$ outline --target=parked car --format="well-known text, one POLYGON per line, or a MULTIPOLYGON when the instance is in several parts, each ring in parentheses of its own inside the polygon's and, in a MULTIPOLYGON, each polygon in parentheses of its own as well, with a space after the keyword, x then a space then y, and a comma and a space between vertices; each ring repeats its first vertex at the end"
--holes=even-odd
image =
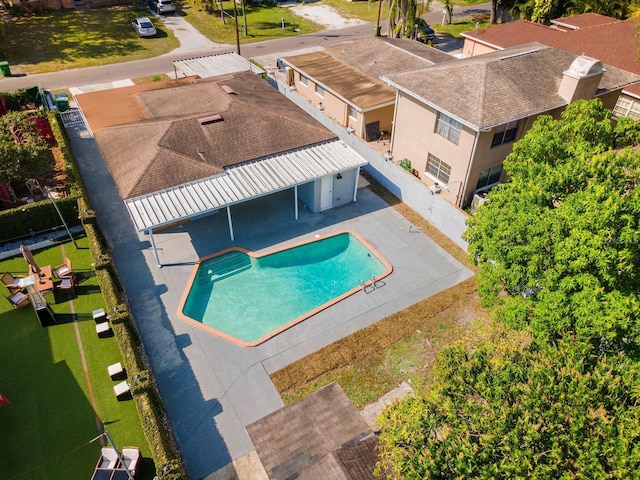
POLYGON ((149 0, 150 8, 158 14, 168 13, 176 11, 176 4, 171 0, 149 0))
POLYGON ((148 17, 140 17, 139 18, 135 18, 132 22, 133 27, 136 31, 141 37, 151 37, 156 35, 157 31, 155 27, 148 17))
POLYGON ((435 40, 435 32, 430 26, 427 22, 422 19, 416 19, 416 32, 415 39, 423 43, 433 43, 435 40))

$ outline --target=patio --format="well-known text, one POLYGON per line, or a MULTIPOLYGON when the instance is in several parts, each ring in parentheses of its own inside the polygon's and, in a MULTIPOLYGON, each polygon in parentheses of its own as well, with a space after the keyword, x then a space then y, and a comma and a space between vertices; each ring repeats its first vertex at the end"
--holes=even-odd
POLYGON ((84 179, 102 227, 109 242, 150 359, 190 478, 202 478, 254 449, 244 427, 284 405, 269 378, 269 374, 315 350, 471 276, 471 272, 453 259, 366 188, 359 190, 357 203, 315 214, 301 207, 299 221, 293 219, 290 190, 232 207, 236 238, 234 243, 229 240, 226 214, 217 214, 159 232, 154 236, 165 268, 157 268, 148 238, 135 232, 103 162, 97 163, 93 140, 74 140, 81 172, 90 172, 84 179), (177 308, 194 263, 198 258, 234 244, 256 251, 339 230, 356 230, 391 262, 395 271, 384 280, 384 286, 369 294, 358 293, 255 348, 243 348, 189 325, 178 318, 177 308))

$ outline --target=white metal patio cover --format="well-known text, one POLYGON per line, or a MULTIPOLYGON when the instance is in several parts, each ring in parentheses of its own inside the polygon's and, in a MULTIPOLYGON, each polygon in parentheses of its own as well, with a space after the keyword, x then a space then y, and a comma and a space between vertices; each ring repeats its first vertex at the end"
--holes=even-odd
POLYGON ((156 260, 161 267, 153 235, 153 229, 209 214, 226 207, 231 240, 234 240, 233 228, 230 209, 232 205, 294 187, 294 200, 295 218, 298 220, 297 186, 328 176, 354 169, 358 169, 353 188, 353 201, 356 201, 358 176, 360 168, 369 162, 340 140, 335 140, 267 158, 227 169, 224 173, 142 196, 124 200, 137 232, 148 232, 156 260))
POLYGON ((196 75, 203 78, 235 73, 248 70, 257 75, 265 73, 263 69, 252 63, 248 60, 234 52, 228 52, 219 54, 191 58, 173 61, 174 69, 181 72, 186 76, 191 76, 196 75))

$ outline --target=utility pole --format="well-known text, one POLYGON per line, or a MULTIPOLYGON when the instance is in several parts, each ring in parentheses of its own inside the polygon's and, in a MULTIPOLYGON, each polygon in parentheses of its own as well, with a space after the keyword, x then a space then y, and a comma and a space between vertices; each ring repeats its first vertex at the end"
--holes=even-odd
POLYGON ((383 0, 378 0, 379 6, 378 4, 378 9, 376 27, 375 36, 380 36, 380 21, 382 4, 383 0))

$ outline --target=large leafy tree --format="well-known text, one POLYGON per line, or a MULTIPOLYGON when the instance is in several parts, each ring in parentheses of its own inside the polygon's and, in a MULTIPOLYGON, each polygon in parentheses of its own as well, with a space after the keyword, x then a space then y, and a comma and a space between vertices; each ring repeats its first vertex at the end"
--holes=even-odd
POLYGON ((640 137, 640 124, 622 119, 615 125, 599 100, 575 102, 566 109, 559 120, 542 115, 503 163, 510 180, 489 193, 488 201, 470 220, 466 237, 472 257, 481 267, 479 275, 479 291, 486 306, 497 306, 497 313, 510 326, 519 328, 530 326, 535 337, 552 341, 568 332, 575 332, 578 338, 588 339, 604 348, 616 349, 634 347, 640 340, 640 215, 640 151, 630 146, 637 144, 640 137))
POLYGON ((430 397, 417 395, 403 400, 386 409, 379 419, 382 430, 380 437, 380 469, 390 471, 390 478, 407 480, 442 479, 552 478, 557 479, 636 478, 640 467, 640 370, 637 363, 629 360, 625 355, 601 356, 589 344, 568 339, 560 342, 557 347, 545 345, 539 351, 535 345, 524 346, 502 339, 498 342, 483 343, 470 354, 465 347, 457 345, 441 351, 430 397))
POLYGON ((9 112, 0 119, 0 183, 9 183, 13 180, 20 180, 40 173, 48 168, 48 145, 40 136, 35 124, 29 121, 29 117, 34 115, 23 112, 9 112))

